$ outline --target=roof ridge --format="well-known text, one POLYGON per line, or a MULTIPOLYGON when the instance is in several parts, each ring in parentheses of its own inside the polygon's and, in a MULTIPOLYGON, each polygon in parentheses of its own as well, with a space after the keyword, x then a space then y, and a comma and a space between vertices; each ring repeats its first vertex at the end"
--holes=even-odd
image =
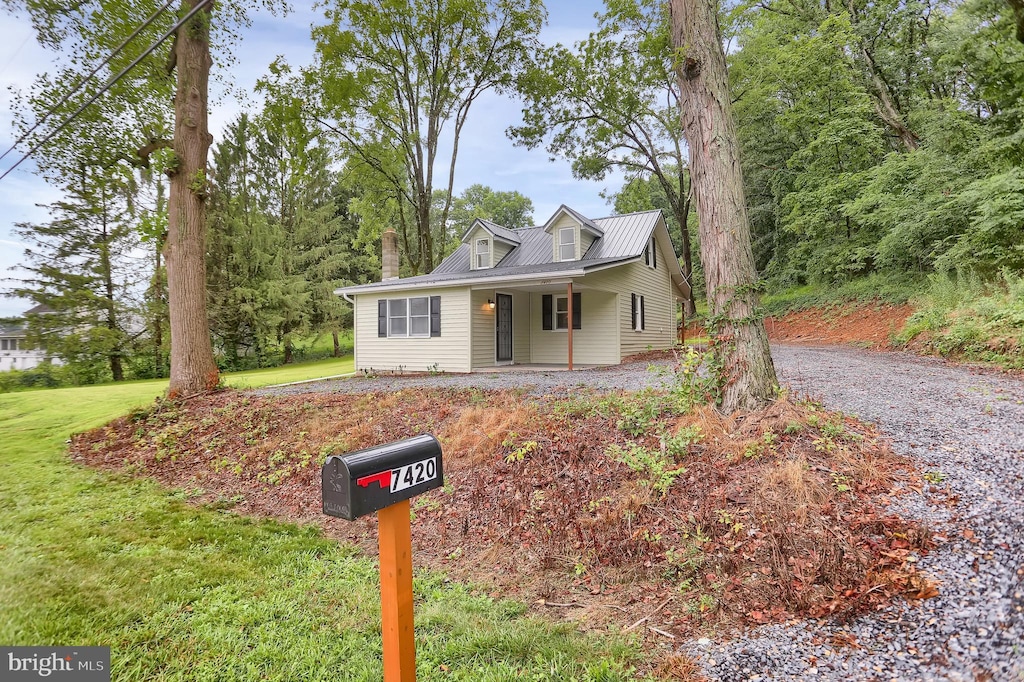
POLYGON ((663 214, 663 211, 660 209, 648 209, 650 210, 635 211, 619 214, 614 214, 607 216, 591 219, 595 221, 600 220, 605 220, 649 213, 654 213, 659 212, 663 214))

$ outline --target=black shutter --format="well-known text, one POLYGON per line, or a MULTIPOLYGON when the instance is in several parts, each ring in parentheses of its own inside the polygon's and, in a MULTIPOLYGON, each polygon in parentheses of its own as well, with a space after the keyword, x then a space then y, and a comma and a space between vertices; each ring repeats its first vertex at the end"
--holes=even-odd
POLYGON ((441 337, 441 300, 440 296, 431 296, 429 301, 430 321, 430 337, 441 337))
POLYGON ((573 298, 572 303, 573 307, 572 324, 574 330, 581 329, 581 293, 573 293, 573 298))
POLYGON ((652 236, 651 246, 653 257, 653 267, 657 269, 657 246, 656 242, 652 236))
POLYGON ((632 330, 637 330, 637 296, 634 292, 631 296, 631 313, 630 322, 632 330))
POLYGON ((546 294, 542 296, 542 330, 552 330, 552 295, 546 294))
POLYGON ((378 337, 387 337, 387 299, 378 299, 378 337))
POLYGON ((645 297, 640 295, 640 302, 639 300, 640 308, 640 318, 641 316, 640 325, 640 329, 643 330, 645 329, 645 297))

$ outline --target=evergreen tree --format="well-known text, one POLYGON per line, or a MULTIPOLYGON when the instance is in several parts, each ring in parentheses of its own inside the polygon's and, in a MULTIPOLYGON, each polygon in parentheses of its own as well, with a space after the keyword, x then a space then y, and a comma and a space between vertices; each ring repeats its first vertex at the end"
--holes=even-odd
POLYGON ((127 210, 126 197, 133 189, 132 179, 99 169, 83 169, 79 177, 63 189, 67 198, 48 207, 53 219, 43 224, 18 223, 15 230, 30 246, 25 252, 26 263, 22 267, 31 274, 10 290, 12 294, 46 306, 53 312, 31 316, 29 332, 31 342, 64 361, 80 383, 91 383, 108 379, 119 381, 125 379, 124 362, 132 327, 138 322, 137 309, 132 303, 134 289, 140 276, 128 255, 139 243, 127 210))

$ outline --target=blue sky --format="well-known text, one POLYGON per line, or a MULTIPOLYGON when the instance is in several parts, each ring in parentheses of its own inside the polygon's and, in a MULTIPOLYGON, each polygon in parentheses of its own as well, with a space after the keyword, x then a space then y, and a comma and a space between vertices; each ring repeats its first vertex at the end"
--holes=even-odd
MULTIPOLYGON (((462 134, 455 184, 456 193, 474 183, 486 184, 496 190, 517 190, 533 200, 536 220, 543 223, 562 202, 593 218, 611 214, 611 207, 598 194, 604 189, 616 190, 622 183, 622 176, 612 176, 601 182, 575 181, 567 161, 551 161, 544 149, 528 150, 514 147, 503 132, 521 119, 519 103, 490 93, 476 102, 462 134)), ((264 12, 254 15, 252 27, 244 31, 241 44, 233 50, 237 58, 227 82, 233 92, 251 93, 257 79, 276 56, 281 55, 293 66, 304 66, 313 59, 309 28, 316 17, 312 10, 301 8, 286 17, 274 17, 264 12)), ((11 113, 12 100, 9 88, 27 88, 37 71, 45 70, 54 63, 54 56, 38 47, 30 23, 25 19, 0 13, 0 145, 5 151, 15 139, 11 113)), ((46 221, 47 211, 36 206, 60 199, 60 194, 34 175, 34 165, 28 160, 0 183, 0 277, 15 276, 25 247, 13 232, 15 223, 46 221)), ((603 8, 601 0, 548 0, 549 19, 541 37, 544 42, 569 44, 585 38, 596 26, 595 14, 603 8)), ((225 84, 214 84, 211 89, 220 91, 220 97, 211 97, 211 128, 216 142, 224 125, 243 109, 258 106, 225 92, 225 84)), ((0 296, 0 317, 18 315, 32 305, 27 301, 0 296)), ((13 152, 0 163, 0 173, 21 156, 13 152)), ((295 0, 296 8, 303 2, 295 0)))

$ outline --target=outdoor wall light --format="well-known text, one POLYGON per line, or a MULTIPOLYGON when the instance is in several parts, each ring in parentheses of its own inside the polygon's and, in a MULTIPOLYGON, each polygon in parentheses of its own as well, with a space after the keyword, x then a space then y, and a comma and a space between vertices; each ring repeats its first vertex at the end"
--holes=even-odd
POLYGON ((495 308, 495 303, 492 299, 488 299, 487 302, 488 307, 492 310, 495 308))

